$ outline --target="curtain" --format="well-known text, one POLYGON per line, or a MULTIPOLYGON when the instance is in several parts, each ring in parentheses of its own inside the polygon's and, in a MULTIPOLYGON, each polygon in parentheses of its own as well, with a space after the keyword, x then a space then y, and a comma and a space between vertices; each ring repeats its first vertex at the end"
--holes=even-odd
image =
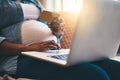
POLYGON ((42 3, 46 10, 51 11, 79 11, 82 5, 82 1, 84 0, 40 0, 41 4, 42 3))

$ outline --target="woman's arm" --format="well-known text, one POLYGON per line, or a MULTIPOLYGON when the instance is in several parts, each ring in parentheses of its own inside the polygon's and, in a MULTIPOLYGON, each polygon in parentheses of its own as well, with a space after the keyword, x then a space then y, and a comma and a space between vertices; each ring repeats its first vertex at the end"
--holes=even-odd
POLYGON ((12 43, 7 41, 4 41, 0 43, 0 55, 16 55, 20 54, 21 51, 26 51, 27 49, 27 47, 25 45, 12 43))
POLYGON ((2 29, 11 25, 15 24, 24 20, 24 18, 23 14, 22 9, 18 1, 6 0, 0 0, 0 29, 2 29))
MULTIPOLYGON (((24 16, 23 11, 21 7, 21 6, 17 0, 0 0, 0 23, 1 21, 0 25, 0 29, 2 29, 11 25, 15 24, 24 20, 24 16)), ((22 0, 22 2, 27 3, 31 3, 35 5, 37 8, 38 6, 38 8, 40 11, 41 13, 44 9, 43 6, 41 4, 38 0, 22 0)))
POLYGON ((48 41, 37 43, 32 44, 28 46, 27 46, 23 44, 19 44, 13 43, 6 41, 2 41, 0 44, 0 55, 18 55, 23 51, 41 51, 48 50, 50 48, 60 48, 57 43, 56 44, 53 40, 49 40, 51 41, 48 41))

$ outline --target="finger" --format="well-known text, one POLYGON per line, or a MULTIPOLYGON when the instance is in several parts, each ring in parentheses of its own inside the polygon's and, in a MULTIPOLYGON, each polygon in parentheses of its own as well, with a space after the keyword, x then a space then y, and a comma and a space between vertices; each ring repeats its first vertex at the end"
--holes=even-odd
POLYGON ((58 49, 59 47, 59 45, 53 40, 48 40, 50 41, 45 41, 40 44, 45 45, 53 45, 57 47, 58 49))
POLYGON ((53 45, 48 45, 47 47, 48 49, 52 48, 57 49, 57 46, 53 45))
POLYGON ((49 45, 51 44, 47 45, 42 45, 45 47, 42 49, 47 50, 52 48, 57 49, 58 49, 57 46, 53 45, 49 45))
POLYGON ((36 43, 34 44, 39 45, 43 47, 43 48, 47 48, 47 45, 51 45, 50 42, 51 44, 51 40, 47 40, 49 41, 38 42, 40 43, 36 43))
MULTIPOLYGON (((47 40, 49 41, 45 41, 38 43, 43 45, 50 44, 52 40, 47 40)), ((53 41, 54 41, 54 40, 53 39, 53 41)))
POLYGON ((54 46, 58 49, 61 47, 53 40, 51 40, 49 44, 49 45, 53 45, 54 46))
POLYGON ((59 48, 60 50, 60 46, 54 41, 52 41, 52 45, 56 46, 58 50, 59 48))

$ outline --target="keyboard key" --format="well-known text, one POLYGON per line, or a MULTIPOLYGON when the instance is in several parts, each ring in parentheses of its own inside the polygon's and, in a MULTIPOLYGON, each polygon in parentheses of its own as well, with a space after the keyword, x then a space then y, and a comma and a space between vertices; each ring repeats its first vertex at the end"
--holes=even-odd
POLYGON ((63 54, 61 55, 54 55, 50 56, 50 57, 63 60, 67 60, 67 56, 69 56, 67 54, 63 54))

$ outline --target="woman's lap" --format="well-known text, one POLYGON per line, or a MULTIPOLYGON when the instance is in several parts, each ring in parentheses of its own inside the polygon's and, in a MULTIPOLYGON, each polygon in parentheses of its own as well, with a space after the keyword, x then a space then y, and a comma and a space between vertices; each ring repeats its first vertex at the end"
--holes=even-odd
POLYGON ((23 56, 21 56, 19 57, 18 66, 18 73, 19 77, 37 78, 44 80, 50 80, 48 79, 57 80, 80 80, 78 79, 85 80, 109 80, 108 76, 104 70, 98 66, 90 63, 83 63, 76 65, 68 67, 64 67, 59 65, 51 64, 53 63, 46 62, 39 60, 23 56))
POLYGON ((120 62, 114 60, 106 59, 101 61, 95 62, 93 63, 99 66, 106 71, 109 76, 110 76, 111 80, 120 80, 120 62))
POLYGON ((40 78, 44 80, 45 78, 45 80, 49 80, 51 78, 52 80, 56 79, 55 80, 63 79, 61 80, 74 80, 72 79, 77 80, 78 79, 87 80, 109 80, 109 79, 104 79, 102 78, 106 78, 110 77, 110 79, 111 80, 119 80, 120 78, 119 73, 120 75, 120 62, 114 61, 115 60, 106 59, 99 61, 91 63, 82 63, 74 66, 68 67, 64 67, 57 65, 47 62, 46 62, 39 60, 23 56, 18 57, 20 58, 19 67, 18 71, 19 75, 20 75, 24 77, 36 78, 40 78), (23 65, 25 66, 22 66, 23 65))

